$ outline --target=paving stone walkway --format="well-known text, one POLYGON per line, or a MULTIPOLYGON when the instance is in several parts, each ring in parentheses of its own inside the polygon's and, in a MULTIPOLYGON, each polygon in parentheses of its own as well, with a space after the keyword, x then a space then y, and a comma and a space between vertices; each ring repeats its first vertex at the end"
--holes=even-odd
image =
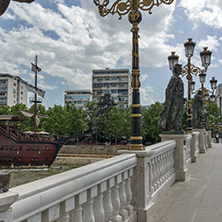
POLYGON ((208 149, 205 154, 199 154, 196 163, 191 163, 188 168, 189 170, 190 176, 186 182, 176 182, 158 201, 155 206, 155 216, 150 222, 222 222, 222 143, 212 143, 213 148, 208 149))

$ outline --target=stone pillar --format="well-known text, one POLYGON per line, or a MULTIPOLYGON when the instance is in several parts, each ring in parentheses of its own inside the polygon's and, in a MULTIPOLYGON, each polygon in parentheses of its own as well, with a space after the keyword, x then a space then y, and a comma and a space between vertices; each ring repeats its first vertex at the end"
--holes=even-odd
POLYGON ((208 133, 207 136, 207 140, 208 148, 212 148, 212 143, 211 145, 212 139, 211 135, 212 131, 210 130, 206 132, 208 133))
POLYGON ((184 181, 188 178, 189 174, 188 169, 186 165, 186 141, 187 135, 185 134, 161 134, 160 137, 161 137, 161 141, 170 140, 175 140, 176 142, 176 147, 174 155, 174 167, 176 171, 176 180, 180 181, 184 181))
POLYGON ((192 135, 191 150, 191 154, 192 162, 197 162, 197 155, 199 152, 199 132, 193 132, 192 135))
POLYGON ((16 193, 8 191, 9 192, 1 193, 0 196, 0 221, 11 222, 13 222, 13 219, 12 210, 10 206, 18 199, 18 193, 16 193))
POLYGON ((200 133, 199 136, 199 152, 201 153, 205 153, 206 151, 205 136, 205 131, 206 133, 205 129, 193 129, 193 132, 199 132, 200 133))

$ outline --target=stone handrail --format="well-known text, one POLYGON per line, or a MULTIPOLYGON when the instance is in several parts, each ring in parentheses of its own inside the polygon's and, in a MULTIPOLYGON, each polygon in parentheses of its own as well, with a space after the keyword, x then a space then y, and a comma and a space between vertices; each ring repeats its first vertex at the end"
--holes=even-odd
POLYGON ((19 198, 12 206, 13 218, 13 222, 26 221, 37 221, 41 222, 58 221, 64 222, 73 221, 83 222, 96 221, 100 222, 109 221, 112 217, 112 221, 124 221, 136 215, 131 205, 132 193, 130 186, 131 177, 133 174, 133 169, 137 164, 137 159, 135 154, 124 154, 119 156, 98 162, 79 168, 33 182, 10 189, 10 192, 17 193, 19 194, 19 198))
POLYGON ((56 175, 10 189, 7 193, 0 197, 0 216, 8 215, 5 221, 10 222, 29 222, 33 221, 44 222, 109 222, 145 222, 150 221, 154 214, 154 205, 163 194, 176 180, 183 181, 187 179, 189 175, 188 165, 192 162, 196 162, 197 156, 200 152, 200 136, 205 135, 201 130, 192 133, 192 135, 181 134, 175 135, 161 135, 162 142, 146 147, 145 150, 120 150, 118 156, 75 169, 56 175), (175 139, 168 139, 173 137, 175 139))

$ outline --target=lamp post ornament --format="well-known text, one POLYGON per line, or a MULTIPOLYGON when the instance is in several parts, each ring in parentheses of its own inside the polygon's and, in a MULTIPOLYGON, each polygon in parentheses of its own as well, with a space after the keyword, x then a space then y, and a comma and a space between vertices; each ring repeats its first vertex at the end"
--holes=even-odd
POLYGON ((124 0, 116 0, 109 9, 107 8, 110 0, 103 0, 101 4, 99 0, 93 0, 96 6, 98 6, 99 14, 103 17, 109 14, 113 15, 117 13, 120 20, 123 15, 129 14, 128 15, 129 22, 133 25, 131 30, 132 34, 132 80, 131 85, 133 89, 132 102, 131 109, 132 107, 131 116, 131 143, 130 150, 140 150, 144 149, 142 143, 142 138, 141 117, 142 117, 141 113, 140 94, 139 89, 141 84, 139 78, 140 74, 139 65, 139 49, 138 38, 139 38, 138 34, 139 30, 138 25, 142 20, 142 16, 139 9, 146 11, 150 14, 152 14, 151 10, 155 6, 159 6, 161 3, 170 4, 175 0, 124 0))

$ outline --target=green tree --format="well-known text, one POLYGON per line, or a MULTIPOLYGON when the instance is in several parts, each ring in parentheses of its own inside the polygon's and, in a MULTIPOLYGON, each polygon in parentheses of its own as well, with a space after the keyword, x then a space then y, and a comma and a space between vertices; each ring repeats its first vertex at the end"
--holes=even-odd
POLYGON ((0 115, 10 115, 11 114, 10 107, 8 106, 4 106, 4 105, 0 107, 0 115))
POLYGON ((95 128, 97 120, 96 122, 96 120, 98 115, 96 114, 98 114, 98 110, 97 103, 93 102, 90 102, 85 105, 86 109, 86 122, 90 130, 93 130, 95 128))
POLYGON ((54 136, 57 137, 60 135, 66 135, 68 134, 69 126, 67 123, 67 106, 63 107, 60 105, 54 105, 54 107, 53 108, 49 107, 47 111, 47 115, 50 117, 47 119, 46 126, 46 131, 50 133, 54 136))
POLYGON ((99 102, 98 103, 97 108, 98 106, 98 115, 96 115, 98 118, 98 122, 97 127, 98 125, 98 131, 102 133, 107 133, 107 130, 104 122, 105 120, 105 116, 106 118, 109 112, 115 105, 114 101, 111 97, 110 94, 103 94, 105 95, 101 97, 99 102))
POLYGON ((79 134, 83 131, 87 131, 88 129, 88 127, 85 121, 87 113, 86 111, 81 108, 77 108, 74 104, 69 104, 71 105, 66 105, 67 111, 67 115, 66 119, 68 127, 68 131, 66 135, 72 135, 79 134))
POLYGON ((213 133, 217 131, 218 129, 217 125, 220 123, 221 123, 222 119, 221 114, 221 110, 218 106, 217 103, 212 102, 208 102, 210 103, 207 106, 207 110, 209 114, 209 118, 210 128, 211 129, 213 133))
POLYGON ((161 132, 160 128, 158 126, 158 119, 159 115, 163 108, 163 105, 158 102, 154 103, 156 104, 153 104, 148 108, 143 107, 142 110, 142 132, 143 138, 146 142, 151 136, 151 139, 154 141, 148 141, 151 142, 157 142, 160 140, 160 136, 159 135, 161 132))
MULTIPOLYGON (((106 134, 111 134, 115 139, 115 144, 117 144, 117 138, 126 137, 126 139, 129 135, 130 127, 130 122, 128 116, 127 118, 128 110, 126 109, 119 109, 119 107, 115 106, 109 111, 109 112, 107 116, 104 118, 104 122, 106 130, 106 134)), ((130 118, 130 115, 129 116, 130 118)))

